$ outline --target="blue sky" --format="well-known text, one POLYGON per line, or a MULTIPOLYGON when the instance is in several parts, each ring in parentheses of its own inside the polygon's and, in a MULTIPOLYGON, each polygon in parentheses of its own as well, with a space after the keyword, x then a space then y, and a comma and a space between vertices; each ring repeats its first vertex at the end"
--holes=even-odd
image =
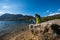
POLYGON ((4 14, 5 13, 17 14, 30 15, 34 16, 35 13, 37 13, 42 16, 49 16, 57 14, 60 14, 60 0, 0 0, 0 15, 4 14))

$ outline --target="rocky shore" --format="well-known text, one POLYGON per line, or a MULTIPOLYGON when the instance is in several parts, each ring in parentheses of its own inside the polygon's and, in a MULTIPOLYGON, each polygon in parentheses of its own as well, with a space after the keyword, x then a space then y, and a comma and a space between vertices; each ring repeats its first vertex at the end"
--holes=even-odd
POLYGON ((2 36, 0 36, 0 40, 60 40, 60 19, 55 19, 55 20, 48 21, 40 24, 41 26, 38 28, 38 25, 36 26, 37 29, 33 29, 32 31, 31 29, 25 30, 25 31, 24 30, 21 32, 21 31, 11 32, 11 33, 8 33, 2 36), (39 30, 38 30, 39 29, 39 30))

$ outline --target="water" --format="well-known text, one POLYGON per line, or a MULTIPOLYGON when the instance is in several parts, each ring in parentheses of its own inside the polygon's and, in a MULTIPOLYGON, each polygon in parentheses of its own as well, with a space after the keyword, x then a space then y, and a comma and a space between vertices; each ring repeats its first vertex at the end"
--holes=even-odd
POLYGON ((29 24, 29 22, 17 21, 0 21, 0 35, 4 34, 4 33, 13 31, 18 29, 25 28, 26 24, 29 24))

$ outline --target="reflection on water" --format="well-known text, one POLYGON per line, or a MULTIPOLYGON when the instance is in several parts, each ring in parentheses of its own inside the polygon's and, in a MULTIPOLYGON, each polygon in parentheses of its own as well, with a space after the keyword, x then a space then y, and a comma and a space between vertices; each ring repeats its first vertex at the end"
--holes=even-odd
POLYGON ((30 24, 28 22, 24 22, 18 21, 0 21, 0 35, 4 34, 4 33, 13 31, 19 29, 23 28, 28 24, 30 24))

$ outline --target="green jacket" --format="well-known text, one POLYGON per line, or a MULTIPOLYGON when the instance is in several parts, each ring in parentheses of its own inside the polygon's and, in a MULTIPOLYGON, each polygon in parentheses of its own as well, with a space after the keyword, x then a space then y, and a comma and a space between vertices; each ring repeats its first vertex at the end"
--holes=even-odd
POLYGON ((37 16, 36 17, 36 24, 42 23, 41 22, 41 18, 37 16))

